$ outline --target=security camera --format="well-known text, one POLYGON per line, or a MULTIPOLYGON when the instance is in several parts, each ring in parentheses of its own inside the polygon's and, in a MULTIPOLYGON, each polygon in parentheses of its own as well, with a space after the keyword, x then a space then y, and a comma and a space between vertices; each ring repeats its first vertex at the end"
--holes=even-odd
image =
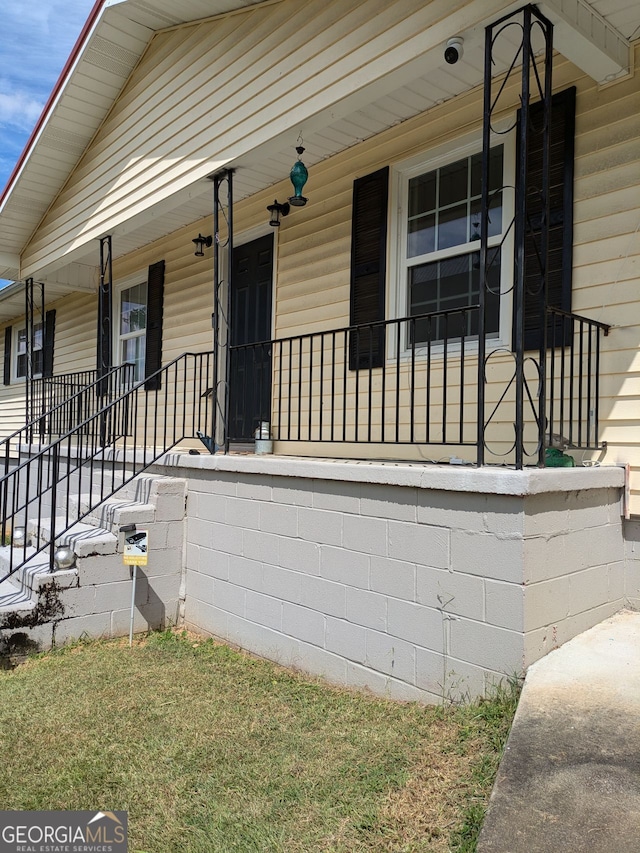
POLYGON ((447 41, 447 43, 444 54, 445 61, 449 64, 456 64, 463 55, 463 39, 460 37, 453 37, 447 41))

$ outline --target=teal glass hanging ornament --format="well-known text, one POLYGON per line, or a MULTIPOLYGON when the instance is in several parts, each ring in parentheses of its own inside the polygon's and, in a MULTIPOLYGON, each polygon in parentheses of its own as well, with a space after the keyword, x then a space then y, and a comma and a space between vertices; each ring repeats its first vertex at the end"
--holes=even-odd
POLYGON ((290 179, 294 188, 295 194, 288 199, 291 206, 304 206, 309 200, 302 195, 302 190, 308 179, 308 171, 305 165, 300 159, 301 155, 306 149, 300 145, 295 148, 298 154, 298 159, 294 164, 290 173, 290 179))

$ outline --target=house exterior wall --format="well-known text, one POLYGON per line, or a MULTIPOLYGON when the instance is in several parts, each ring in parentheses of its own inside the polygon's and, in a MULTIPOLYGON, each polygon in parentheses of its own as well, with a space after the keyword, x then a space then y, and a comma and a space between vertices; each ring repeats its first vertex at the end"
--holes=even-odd
MULTIPOLYGON (((577 85, 573 311, 613 325, 610 335, 603 341, 600 430, 608 448, 601 453, 576 454, 577 461, 595 459, 605 464, 631 463, 631 512, 640 512, 640 440, 637 433, 637 342, 640 329, 640 306, 636 298, 639 252, 636 226, 639 214, 640 150, 638 143, 640 100, 636 78, 602 89, 560 56, 554 65, 554 90, 577 85)), ((349 299, 352 185, 354 178, 424 153, 444 144, 455 148, 462 135, 480 134, 481 92, 475 89, 314 166, 306 190, 311 204, 286 218, 277 234, 274 336, 280 337, 346 326, 349 321, 349 299)), ((163 363, 169 362, 186 350, 199 352, 212 349, 211 317, 213 284, 210 258, 194 259, 191 239, 196 232, 211 233, 211 220, 203 220, 114 262, 114 283, 139 272, 142 276, 150 263, 166 259, 163 363)), ((218 28, 243 27, 244 15, 234 16, 234 22, 216 22, 162 35, 154 42, 101 133, 98 137, 64 193, 78 205, 85 185, 98 180, 90 161, 106 156, 108 135, 124 129, 138 105, 148 75, 157 75, 157 86, 166 83, 167 64, 179 55, 205 63, 209 34, 218 28)), ((96 299, 91 295, 73 295, 57 303, 55 373, 82 369, 95 365, 96 299)), ((436 461, 454 453, 474 459, 475 450, 460 451, 442 447, 276 442, 276 452, 366 458, 387 457, 436 461)), ((234 212, 236 243, 265 228, 266 204, 289 193, 288 182, 284 182, 238 203, 234 212)), ((512 373, 512 356, 498 353, 492 360, 486 401, 489 407, 498 400, 512 373)), ((23 406, 19 387, 1 387, 2 435, 21 425, 23 406)), ((508 405, 492 426, 492 447, 503 453, 512 442, 513 414, 508 405)), ((473 434, 476 369, 471 357, 466 366, 466 415, 473 434)), ((387 317, 394 316, 397 270, 391 257, 387 279, 387 317)), ((409 396, 401 389, 401 426, 406 430, 409 396)), ((417 385, 426 386, 424 363, 417 362, 417 385)), ((503 117, 512 116, 517 103, 517 90, 510 88, 511 105, 503 117)), ((441 383, 441 373, 436 365, 430 378, 436 390, 441 383)), ((353 394, 347 404, 347 419, 354 421, 353 394)), ((56 222, 64 222, 64 210, 59 208, 56 222)), ((48 226, 45 221, 40 232, 44 241, 48 226)), ((275 14, 275 8, 250 13, 275 14)), ((130 178, 125 170, 119 180, 124 183, 130 178)), ((403 363, 400 382, 409 369, 403 363)), ((362 406, 358 414, 361 420, 366 413, 362 406)), ((278 4, 280 15, 287 4, 278 4)), ((636 47, 636 71, 640 52, 636 47)), ((272 421, 276 420, 277 396, 272 421)), ((530 450, 536 445, 531 434, 530 450)))
POLYGON ((450 31, 467 27, 502 8, 502 0, 485 0, 484 4, 462 3, 455 11, 443 0, 425 4, 420 0, 365 0, 355 3, 283 0, 203 23, 183 26, 156 35, 74 174, 48 212, 23 257, 23 274, 57 259, 81 243, 109 232, 114 226, 216 171, 229 162, 272 140, 337 102, 354 88, 372 83, 446 39, 450 31))
POLYGON ((518 674, 539 657, 620 609, 624 603, 624 547, 619 503, 622 472, 616 469, 518 472, 464 470, 297 460, 213 459, 182 458, 180 472, 188 478, 185 622, 189 627, 213 634, 256 653, 345 684, 406 700, 436 701, 484 693, 490 684, 518 674))

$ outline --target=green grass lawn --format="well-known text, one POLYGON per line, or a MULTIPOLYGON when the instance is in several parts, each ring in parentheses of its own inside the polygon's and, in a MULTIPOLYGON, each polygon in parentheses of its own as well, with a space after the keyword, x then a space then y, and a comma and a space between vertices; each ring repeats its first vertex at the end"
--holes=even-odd
POLYGON ((516 703, 515 690, 504 692, 477 705, 437 707, 395 703, 330 687, 207 640, 168 632, 140 639, 131 650, 124 641, 103 641, 76 645, 34 658, 13 671, 0 673, 0 726, 3 763, 0 785, 1 808, 25 810, 50 809, 127 810, 129 818, 129 850, 150 853, 248 853, 256 851, 472 851, 516 703))

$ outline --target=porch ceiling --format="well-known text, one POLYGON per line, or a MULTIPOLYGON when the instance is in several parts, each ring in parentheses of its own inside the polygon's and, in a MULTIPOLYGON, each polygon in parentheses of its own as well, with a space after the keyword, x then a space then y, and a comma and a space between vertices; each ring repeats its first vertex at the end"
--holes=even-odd
MULTIPOLYGON (((153 35, 158 30, 255 4, 252 0, 154 0, 110 0, 90 19, 24 154, 0 201, 0 278, 17 278, 19 257, 40 220, 64 184, 111 107, 153 35)), ((490 17, 470 29, 448 33, 464 37, 464 61, 450 67, 444 64, 441 44, 371 86, 352 92, 330 108, 309 117, 304 124, 305 163, 310 166, 483 83, 484 25, 523 3, 483 3, 490 17)), ((624 55, 626 40, 640 35, 640 4, 633 0, 542 0, 541 11, 558 21, 558 33, 565 32, 557 46, 561 53, 566 41, 567 53, 580 50, 580 40, 591 40, 597 49, 597 36, 589 33, 603 27, 607 32, 601 38, 604 59, 615 66, 614 50, 605 51, 605 42, 617 38, 618 55, 624 55), (572 6, 576 24, 567 23, 567 7, 572 6), (592 16, 585 30, 585 13, 592 16)), ((113 230, 115 257, 122 256, 212 213, 212 189, 209 181, 201 180, 113 230)), ((233 162, 235 200, 239 200, 275 184, 287 176, 292 162, 292 129, 233 162)), ((38 270, 37 277, 48 282, 48 299, 73 290, 95 288, 98 245, 93 241, 77 249, 64 268, 38 270)), ((0 292, 0 322, 10 319, 22 311, 12 287, 0 292)), ((504 42, 505 52, 497 57, 496 74, 506 69, 514 54, 504 42)))

